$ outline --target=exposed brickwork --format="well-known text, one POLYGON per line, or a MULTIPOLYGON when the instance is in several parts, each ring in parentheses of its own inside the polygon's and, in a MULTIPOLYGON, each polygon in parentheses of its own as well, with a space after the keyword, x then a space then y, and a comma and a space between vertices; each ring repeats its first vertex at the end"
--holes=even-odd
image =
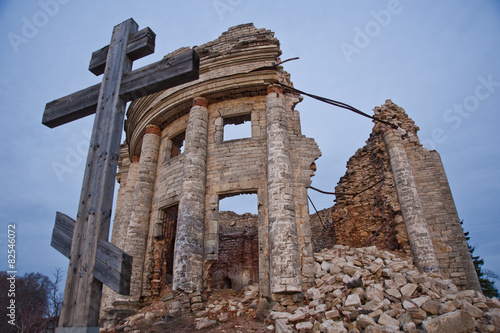
MULTIPOLYGON (((112 240, 134 256, 131 301, 146 301, 171 289, 177 294, 172 308, 195 312, 203 307, 201 296, 204 289, 229 287, 237 289, 257 282, 259 296, 278 299, 285 293, 303 292, 316 284, 314 250, 341 244, 357 247, 372 245, 391 250, 401 250, 414 255, 419 266, 428 258, 416 249, 423 244, 417 237, 428 240, 427 249, 433 248, 441 272, 460 286, 474 287, 473 269, 446 177, 438 154, 420 146, 416 133, 418 128, 403 110, 389 101, 375 111, 375 115, 400 126, 397 132, 377 122, 365 146, 348 161, 346 174, 336 188, 336 205, 330 210, 322 211, 323 223, 310 215, 307 194, 315 168, 314 161, 322 155, 314 140, 302 135, 299 112, 294 109, 301 97, 281 90, 274 82, 291 85, 290 76, 279 65, 279 42, 270 31, 247 24, 231 28, 214 41, 195 47, 200 57, 200 78, 133 102, 128 110, 125 128, 127 137, 120 156, 118 177, 120 185, 112 240), (257 194, 258 215, 241 216, 219 211, 219 201, 228 196, 247 193, 257 194), (251 123, 251 137, 232 140, 224 140, 224 124, 251 123), (168 236, 165 213, 170 210, 178 212, 176 234, 168 236), (427 228, 427 235, 420 232, 423 226, 427 228), (414 218, 415 209, 419 211, 418 218, 414 218)), ((113 305, 113 298, 105 297, 109 309, 113 305)), ((166 57, 176 56, 176 51, 166 57)))
POLYGON ((331 208, 328 208, 318 211, 318 214, 314 213, 310 216, 311 231, 313 236, 312 241, 313 251, 318 252, 323 249, 328 249, 333 248, 334 245, 337 244, 335 230, 335 226, 333 222, 332 210, 331 208))
MULTIPOLYGON (((135 185, 131 201, 132 204, 128 227, 126 231, 126 241, 123 242, 125 251, 131 255, 134 259, 132 265, 132 272, 130 292, 130 298, 135 301, 140 300, 142 285, 142 279, 147 241, 149 230, 149 222, 157 164, 160 143, 160 139, 157 130, 144 135, 142 146, 140 159, 138 164, 135 185)), ((147 128, 154 129, 153 125, 147 128)))
MULTIPOLYGON (((384 139, 384 134, 393 130, 380 123, 376 123, 365 147, 359 149, 347 164, 347 172, 340 180, 335 190, 339 194, 336 198, 336 204, 332 209, 336 239, 336 243, 354 246, 373 245, 390 250, 401 249, 411 254, 408 239, 408 229, 405 225, 401 208, 401 199, 397 194, 394 172, 384 139)), ((374 108, 375 116, 398 125, 398 131, 392 135, 401 143, 400 153, 406 155, 412 177, 423 214, 420 218, 425 220, 432 240, 432 246, 442 275, 453 280, 461 288, 479 289, 476 276, 463 234, 446 176, 438 152, 426 150, 420 143, 417 134, 418 128, 402 109, 388 100, 383 106, 374 108)))
POLYGON ((231 212, 219 212, 219 241, 218 260, 210 268, 208 285, 213 289, 233 289, 239 291, 244 287, 258 282, 259 276, 259 261, 258 238, 258 215, 248 213, 241 215, 231 212))
POLYGON ((190 111, 186 134, 186 138, 183 171, 183 181, 179 204, 177 231, 175 242, 174 267, 173 290, 179 290, 189 293, 202 290, 203 252, 203 246, 205 223, 205 188, 207 170, 206 166, 207 152, 208 107, 198 104, 194 104, 190 111))

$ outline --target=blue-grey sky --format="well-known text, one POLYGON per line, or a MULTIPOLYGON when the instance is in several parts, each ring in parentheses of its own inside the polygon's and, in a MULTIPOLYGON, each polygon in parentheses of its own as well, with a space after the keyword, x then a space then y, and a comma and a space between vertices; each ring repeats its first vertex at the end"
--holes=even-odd
MULTIPOLYGON (((485 260, 484 267, 500 274, 500 129, 500 3, 496 1, 425 1, 395 0, 373 1, 324 1, 188 0, 184 1, 76 0, 0 0, 0 107, 2 119, 0 123, 0 254, 0 270, 7 269, 7 223, 17 224, 17 268, 20 274, 37 270, 51 277, 56 266, 67 270, 68 260, 49 246, 56 210, 75 217, 77 209, 93 116, 53 129, 40 125, 45 103, 100 82, 87 70, 91 53, 109 43, 113 26, 131 17, 143 28, 149 26, 157 35, 155 53, 133 64, 137 68, 158 60, 178 47, 199 45, 215 39, 230 26, 251 22, 257 27, 273 30, 281 43, 282 59, 297 57, 301 59, 284 65, 298 89, 345 102, 369 113, 389 99, 405 109, 421 129, 419 136, 426 147, 440 152, 446 170, 460 218, 464 220, 477 254, 485 260)), ((346 162, 369 136, 373 124, 370 120, 307 98, 296 107, 301 113, 303 134, 316 139, 324 155, 317 162, 318 169, 312 186, 331 191, 345 171, 346 162)), ((331 207, 333 198, 310 191, 310 195, 319 209, 331 207)))

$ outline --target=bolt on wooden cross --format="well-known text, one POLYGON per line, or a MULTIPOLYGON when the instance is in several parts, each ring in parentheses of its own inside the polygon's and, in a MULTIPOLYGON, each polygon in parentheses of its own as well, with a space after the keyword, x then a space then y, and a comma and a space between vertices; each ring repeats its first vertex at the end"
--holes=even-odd
POLYGON ((70 261, 59 325, 56 332, 98 332, 98 322, 103 282, 120 293, 129 294, 131 257, 107 242, 109 231, 116 172, 125 113, 126 102, 194 80, 199 77, 199 58, 193 49, 136 70, 131 71, 133 61, 154 52, 154 44, 155 34, 148 28, 138 31, 138 26, 132 18, 114 27, 110 45, 93 53, 89 68, 96 75, 104 74, 102 83, 90 87, 47 104, 43 116, 42 123, 51 128, 96 113, 89 149, 76 222, 72 224, 72 219, 59 212, 56 217, 52 245, 63 253, 69 254, 70 261), (66 241, 61 241, 60 235, 66 236, 66 241), (68 236, 72 239, 69 246, 68 236))

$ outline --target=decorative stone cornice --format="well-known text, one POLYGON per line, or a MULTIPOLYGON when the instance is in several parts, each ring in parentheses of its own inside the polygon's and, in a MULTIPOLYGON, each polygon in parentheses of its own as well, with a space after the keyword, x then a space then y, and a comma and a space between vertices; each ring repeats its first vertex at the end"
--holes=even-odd
MULTIPOLYGON (((280 55, 279 41, 274 37, 274 33, 268 30, 255 28, 253 24, 249 23, 232 27, 215 40, 193 48, 198 54, 200 58, 200 76, 198 80, 192 81, 134 101, 127 110, 127 120, 125 124, 126 142, 130 148, 129 152, 130 156, 140 153, 140 144, 147 125, 154 124, 163 128, 177 119, 187 114, 192 106, 193 96, 202 96, 211 101, 211 103, 234 98, 266 95, 268 85, 277 81, 289 84, 288 74, 284 72, 280 66, 274 69, 280 55)), ((177 50, 165 56, 167 58, 176 56, 177 50)))

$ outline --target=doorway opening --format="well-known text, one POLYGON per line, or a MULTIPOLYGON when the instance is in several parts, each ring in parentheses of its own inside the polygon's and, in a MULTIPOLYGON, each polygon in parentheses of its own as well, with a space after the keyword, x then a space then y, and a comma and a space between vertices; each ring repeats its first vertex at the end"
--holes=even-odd
POLYGON ((219 219, 218 217, 219 233, 218 260, 214 262, 210 269, 210 285, 212 289, 232 289, 238 291, 242 290, 245 286, 258 283, 259 269, 258 222, 258 215, 257 194, 253 192, 248 193, 234 193, 229 195, 221 196, 219 203, 219 219))
POLYGON ((153 295, 159 295, 166 285, 171 284, 173 280, 174 249, 175 243, 178 212, 178 204, 160 210, 160 214, 161 228, 160 232, 156 235, 154 244, 153 253, 154 261, 152 278, 151 283, 151 288, 153 295))

